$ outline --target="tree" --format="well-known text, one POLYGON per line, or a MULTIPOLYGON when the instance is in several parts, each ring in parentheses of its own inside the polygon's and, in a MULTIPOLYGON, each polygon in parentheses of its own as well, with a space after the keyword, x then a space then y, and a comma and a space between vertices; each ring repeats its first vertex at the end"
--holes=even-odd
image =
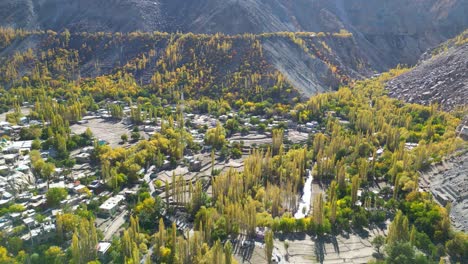
POLYGON ((389 228, 389 231, 387 239, 387 243, 392 244, 390 243, 399 242, 405 242, 409 241, 409 229, 408 218, 400 211, 398 211, 396 215, 389 228))
POLYGON ((16 254, 18 254, 19 251, 23 249, 23 240, 20 238, 15 236, 13 237, 9 237, 7 241, 8 245, 8 249, 11 253, 16 254))
POLYGON ((61 201, 62 201, 67 197, 68 193, 66 189, 64 188, 51 188, 47 191, 46 196, 47 202, 49 206, 55 207, 59 205, 61 201))
POLYGON ((138 141, 140 139, 141 135, 139 132, 132 132, 131 135, 132 140, 134 141, 138 141))
POLYGON ((12 260, 8 253, 7 249, 5 247, 1 246, 0 247, 0 263, 12 263, 12 260))
POLYGON ((161 216, 164 208, 164 204, 160 197, 156 196, 154 199, 153 197, 144 199, 144 200, 136 205, 135 211, 140 221, 141 226, 146 229, 151 229, 156 225, 155 219, 159 219, 161 216))
POLYGON ((264 243, 265 241, 265 256, 269 264, 272 263, 273 244, 273 232, 270 230, 269 230, 265 232, 264 243))
POLYGON ((412 245, 408 242, 396 242, 387 245, 386 250, 387 255, 386 262, 388 264, 424 264, 429 263, 424 256, 420 254, 416 254, 414 249, 412 245))
POLYGON ((39 150, 41 147, 41 141, 38 139, 34 139, 32 143, 31 148, 33 150, 39 150))
POLYGON ((60 247, 56 246, 51 246, 46 250, 44 254, 45 256, 45 262, 48 263, 53 264, 57 264, 64 263, 64 259, 65 255, 60 247))
POLYGON ((93 221, 89 221, 86 219, 82 218, 80 222, 79 226, 75 231, 72 238, 71 251, 72 258, 71 263, 76 264, 85 264, 91 261, 96 260, 97 256, 97 245, 98 241, 97 236, 96 229, 93 221))
POLYGON ((47 181, 48 187, 52 176, 55 172, 55 165, 52 163, 47 162, 47 164, 46 162, 42 168, 41 173, 41 174, 47 181))
POLYGON ((221 126, 222 125, 218 122, 216 127, 208 130, 206 133, 205 140, 206 144, 212 146, 217 149, 219 149, 224 145, 226 144, 226 134, 225 129, 221 126))
POLYGON ((453 261, 454 259, 454 262, 467 263, 468 263, 468 234, 461 232, 457 232, 451 240, 447 241, 445 247, 446 245, 447 252, 450 256, 453 261))
POLYGON ((357 197, 358 190, 360 186, 360 179, 357 175, 352 178, 351 195, 351 202, 353 206, 356 204, 358 196, 357 197))
POLYGON ((284 133, 285 132, 281 129, 274 129, 272 132, 272 147, 273 155, 277 155, 283 143, 284 133))
POLYGON ((225 264, 232 264, 232 246, 231 242, 228 240, 224 246, 225 258, 225 264))
POLYGON ((128 135, 126 134, 122 134, 121 137, 122 142, 125 143, 128 141, 128 135))
POLYGON ((376 251, 376 252, 380 257, 381 255, 381 249, 385 244, 385 237, 381 235, 376 235, 378 236, 375 236, 371 242, 371 243, 374 247, 376 251))

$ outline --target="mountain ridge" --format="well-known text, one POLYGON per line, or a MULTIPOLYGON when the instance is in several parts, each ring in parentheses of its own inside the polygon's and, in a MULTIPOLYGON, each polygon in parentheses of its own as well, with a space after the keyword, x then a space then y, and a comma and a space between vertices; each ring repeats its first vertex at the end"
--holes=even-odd
POLYGON ((60 32, 67 28, 75 32, 94 32, 101 31, 110 32, 153 31, 206 33, 213 34, 219 32, 230 34, 277 32, 279 31, 336 32, 344 28, 354 34, 358 44, 382 64, 380 72, 401 64, 414 65, 423 52, 454 36, 468 27, 468 18, 464 15, 468 10, 468 2, 460 0, 422 0, 418 1, 402 0, 391 1, 381 0, 374 1, 354 0, 347 1, 341 0, 273 0, 269 1, 253 0, 204 0, 196 1, 174 0, 114 0, 110 1, 96 0, 82 0, 78 1, 64 0, 5 0, 0 5, 0 25, 18 28, 52 30, 60 32))

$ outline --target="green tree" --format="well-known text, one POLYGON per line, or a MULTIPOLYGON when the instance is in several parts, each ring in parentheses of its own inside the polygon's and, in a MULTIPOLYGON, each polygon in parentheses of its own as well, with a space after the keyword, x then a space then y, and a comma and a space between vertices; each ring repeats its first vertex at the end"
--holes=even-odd
POLYGON ((400 211, 398 211, 396 215, 389 228, 389 231, 387 239, 387 243, 392 244, 390 243, 401 242, 405 242, 409 241, 409 229, 408 218, 400 211))
POLYGON ((376 252, 380 257, 381 255, 381 249, 385 244, 385 237, 381 235, 376 235, 378 236, 375 236, 371 242, 371 243, 374 247, 376 252))
POLYGON ((264 243, 265 241, 265 256, 269 264, 272 263, 273 245, 273 232, 270 230, 269 230, 265 232, 264 243))
POLYGON ((125 143, 128 141, 128 135, 126 134, 122 134, 121 137, 122 142, 125 143))
POLYGON ((134 141, 138 141, 140 139, 141 135, 139 132, 132 132, 131 135, 132 140, 134 141))
POLYGON ((413 246, 408 242, 394 242, 396 243, 387 244, 385 250, 387 254, 386 263, 389 264, 425 264, 430 262, 421 254, 416 254, 413 246))
POLYGON ((450 256, 453 261, 456 262, 464 263, 468 263, 468 234, 462 232, 458 232, 454 234, 453 238, 446 242, 446 246, 447 252, 450 256))
POLYGON ((59 264, 64 263, 65 254, 64 253, 60 247, 56 246, 51 246, 45 251, 44 255, 45 261, 46 263, 55 264, 59 264))
POLYGON ((155 220, 160 218, 164 209, 164 204, 162 200, 158 195, 154 199, 153 197, 144 199, 144 200, 136 205, 135 211, 140 221, 141 227, 149 230, 154 228, 156 223, 155 220))
POLYGON ((97 256, 97 244, 98 242, 96 229, 93 221, 89 221, 86 219, 82 218, 80 222, 79 226, 75 231, 72 238, 71 251, 72 255, 71 264, 85 264, 91 261, 96 260, 97 256))
POLYGON ((68 193, 66 189, 64 188, 51 188, 47 191, 46 195, 46 199, 49 206, 55 207, 59 205, 61 201, 62 201, 67 197, 68 193))
POLYGON ((31 147, 32 150, 40 150, 41 148, 41 141, 38 139, 34 139, 36 140, 33 140, 31 147))
POLYGON ((47 163, 49 162, 45 163, 43 167, 42 168, 41 173, 42 177, 46 179, 47 181, 48 186, 49 186, 51 178, 55 172, 55 165, 52 163, 47 163))

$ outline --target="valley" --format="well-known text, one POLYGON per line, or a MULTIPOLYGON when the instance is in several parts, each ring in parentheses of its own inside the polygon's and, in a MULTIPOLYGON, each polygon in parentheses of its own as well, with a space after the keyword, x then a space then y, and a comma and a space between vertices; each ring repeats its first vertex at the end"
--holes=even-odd
POLYGON ((402 264, 468 263, 467 205, 468 97, 468 33, 467 1, 457 0, 348 0, 170 0, 2 0, 0 9, 0 264, 129 264, 338 263, 402 264))

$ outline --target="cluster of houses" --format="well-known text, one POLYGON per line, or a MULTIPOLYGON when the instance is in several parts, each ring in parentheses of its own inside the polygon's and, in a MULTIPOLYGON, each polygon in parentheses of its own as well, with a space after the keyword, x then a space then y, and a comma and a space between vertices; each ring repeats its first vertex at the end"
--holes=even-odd
POLYGON ((32 141, 9 141, 5 139, 0 139, 0 146, 1 150, 0 157, 0 206, 5 205, 13 201, 14 195, 26 189, 35 182, 34 178, 30 170, 30 163, 31 163, 29 155, 22 155, 22 153, 27 153, 31 150, 32 141))
POLYGON ((8 122, 4 121, 0 121, 0 136, 7 136, 12 137, 17 136, 20 132, 22 128, 32 126, 38 125, 42 125, 42 122, 37 120, 29 120, 29 118, 25 117, 21 117, 18 124, 14 125, 8 122))

